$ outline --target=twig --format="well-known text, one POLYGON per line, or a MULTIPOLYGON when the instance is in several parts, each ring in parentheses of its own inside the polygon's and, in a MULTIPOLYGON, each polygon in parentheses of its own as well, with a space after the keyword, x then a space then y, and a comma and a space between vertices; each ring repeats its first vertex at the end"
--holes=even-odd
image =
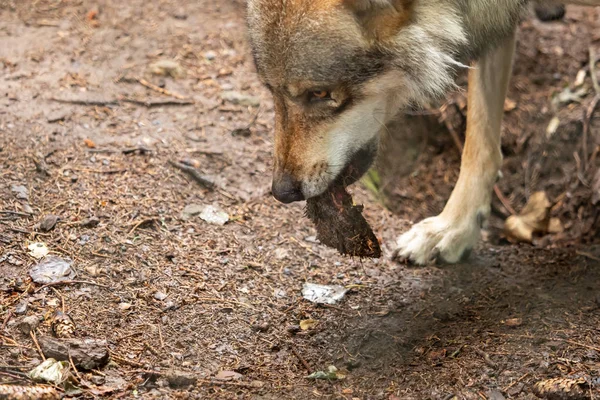
POLYGON ((492 336, 508 337, 528 339, 534 340, 555 341, 561 341, 572 345, 581 347, 600 352, 600 347, 590 345, 583 343, 577 342, 569 339, 544 337, 534 336, 519 334, 511 334, 490 332, 488 334, 492 336))
POLYGON ((501 391, 506 392, 516 384, 523 380, 524 379, 529 375, 529 372, 527 372, 515 381, 510 384, 501 391))
POLYGON ((142 78, 136 78, 136 81, 147 88, 148 88, 159 93, 169 96, 182 100, 186 100, 186 97, 182 95, 165 89, 155 85, 149 82, 142 78))
POLYGON ((292 352, 299 360, 305 368, 309 374, 312 372, 312 369, 308 363, 298 352, 293 344, 290 344, 290 348, 292 352))
POLYGON ((56 288, 52 287, 51 288, 55 293, 61 300, 61 310, 64 314, 65 312, 65 303, 64 298, 62 295, 56 288))
POLYGON ((195 298, 196 300, 203 301, 214 301, 228 303, 234 304, 253 309, 253 308, 255 308, 248 304, 234 300, 222 299, 220 298, 202 297, 195 295, 192 294, 191 297, 195 298))
POLYGON ((29 231, 14 227, 8 226, 8 229, 15 232, 25 234, 30 235, 34 232, 29 231))
POLYGON ((118 101, 114 99, 101 100, 87 99, 63 99, 53 97, 49 100, 61 103, 72 104, 76 105, 95 106, 108 106, 110 105, 115 106, 119 105, 118 101))
POLYGON ((41 356, 43 361, 47 360, 46 359, 37 340, 36 336, 33 330, 29 332, 35 346, 39 352, 41 356))
POLYGON ((597 352, 600 352, 600 347, 588 345, 587 344, 574 341, 567 339, 558 339, 560 340, 567 343, 577 346, 589 349, 589 350, 593 350, 597 352))
POLYGON ((13 312, 10 310, 9 309, 0 329, 2 331, 4 331, 7 325, 7 324, 12 317, 13 316, 13 312))
POLYGON ((495 185, 494 186, 494 191, 496 195, 502 204, 510 214, 514 215, 518 214, 517 213, 511 205, 507 198, 503 195, 500 189, 497 184, 495 185))
POLYGON ((597 55, 596 55, 594 47, 590 46, 589 49, 589 53, 590 73, 594 89, 597 95, 600 95, 600 84, 598 80, 598 78, 596 74, 596 67, 597 55))
POLYGON ((216 186, 214 182, 204 176, 198 171, 194 167, 188 166, 180 162, 172 161, 168 161, 171 165, 187 174, 192 178, 199 184, 209 190, 214 190, 216 186))
POLYGON ((198 384, 203 385, 220 385, 237 387, 244 388, 257 388, 259 387, 254 386, 250 383, 244 383, 227 381, 223 380, 211 379, 198 379, 198 384))
POLYGON ((143 344, 146 349, 155 356, 158 357, 160 357, 160 353, 155 349, 147 342, 144 342, 143 344))
POLYGON ((492 361, 489 355, 482 350, 477 348, 474 348, 475 352, 483 358, 485 363, 489 366, 496 369, 497 365, 494 361, 492 361))
POLYGON ((162 330, 160 325, 158 325, 159 341, 160 339, 161 348, 165 349, 164 348, 165 344, 164 343, 163 335, 162 334, 162 330))
POLYGON ((113 352, 109 350, 110 354, 111 354, 111 358, 118 362, 122 364, 125 364, 133 367, 140 368, 144 367, 144 365, 140 363, 133 361, 128 360, 122 357, 118 356, 113 352))
POLYGON ((147 218, 149 219, 145 219, 133 224, 133 226, 129 232, 127 233, 130 234, 134 232, 134 231, 142 225, 145 224, 152 222, 156 222, 158 220, 155 218, 147 218))
POLYGON ((580 255, 587 258, 597 261, 600 261, 600 258, 593 255, 589 253, 581 251, 576 251, 576 254, 580 255))
POLYGON ((144 146, 133 146, 135 147, 131 147, 120 149, 100 149, 96 148, 86 149, 88 153, 110 153, 108 154, 115 153, 130 154, 135 152, 138 151, 143 154, 144 153, 150 153, 153 151, 152 150, 144 146))
POLYGON ((203 278, 205 277, 201 272, 190 269, 183 267, 179 267, 179 269, 186 272, 194 275, 198 275, 198 276, 203 278))
POLYGON ((48 287, 64 285, 75 284, 88 284, 96 286, 107 289, 110 289, 111 287, 106 285, 100 284, 92 281, 74 280, 66 280, 64 281, 52 282, 44 285, 34 291, 36 293, 48 287))
POLYGON ((131 98, 122 98, 121 101, 133 104, 144 106, 149 108, 158 106, 177 105, 191 105, 195 103, 190 100, 173 100, 169 99, 163 100, 139 100, 131 98))
POLYGON ((27 217, 31 217, 31 214, 27 213, 13 211, 5 210, 0 210, 0 214, 6 214, 20 216, 27 217))
POLYGON ((597 92, 589 106, 586 111, 584 118, 582 141, 583 163, 585 170, 588 166, 588 139, 590 128, 592 118, 596 108, 600 101, 600 92, 597 92))
POLYGON ((78 168, 70 168, 71 170, 81 172, 97 173, 106 174, 112 174, 123 173, 129 171, 126 169, 116 169, 104 170, 98 169, 78 168))
POLYGON ((125 97, 117 99, 105 99, 107 100, 99 99, 98 100, 92 99, 63 99, 54 97, 49 100, 61 103, 88 106, 119 106, 120 102, 124 102, 144 106, 150 108, 150 107, 172 105, 190 105, 195 103, 190 100, 173 100, 169 99, 165 100, 141 100, 125 97))
POLYGON ((74 371, 80 383, 82 380, 82 379, 75 365, 71 356, 70 351, 68 351, 69 360, 70 364, 74 371))
POLYGON ((24 378, 30 380, 32 379, 27 376, 28 375, 15 371, 0 371, 0 375, 9 377, 20 381, 24 379, 24 378))

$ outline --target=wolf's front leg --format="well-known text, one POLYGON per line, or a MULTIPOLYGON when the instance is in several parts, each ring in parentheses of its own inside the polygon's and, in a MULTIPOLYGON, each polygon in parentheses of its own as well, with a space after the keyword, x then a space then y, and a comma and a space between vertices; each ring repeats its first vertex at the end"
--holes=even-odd
POLYGON ((491 193, 498 176, 502 160, 500 145, 500 132, 504 101, 511 73, 515 42, 514 34, 502 46, 482 57, 469 73, 468 92, 468 107, 466 140, 462 156, 461 169, 458 181, 444 209, 440 215, 423 220, 398 238, 394 258, 408 260, 418 264, 425 264, 439 260, 450 263, 456 263, 475 245, 479 237, 481 227, 487 220, 490 214, 491 193))

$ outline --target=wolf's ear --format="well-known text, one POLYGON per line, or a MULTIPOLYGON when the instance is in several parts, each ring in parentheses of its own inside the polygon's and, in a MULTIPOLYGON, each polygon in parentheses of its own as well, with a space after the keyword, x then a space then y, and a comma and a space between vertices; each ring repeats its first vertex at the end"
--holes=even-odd
POLYGON ((351 10, 360 24, 362 25, 367 35, 380 40, 395 34, 410 18, 412 6, 416 0, 343 0, 344 6, 351 10))

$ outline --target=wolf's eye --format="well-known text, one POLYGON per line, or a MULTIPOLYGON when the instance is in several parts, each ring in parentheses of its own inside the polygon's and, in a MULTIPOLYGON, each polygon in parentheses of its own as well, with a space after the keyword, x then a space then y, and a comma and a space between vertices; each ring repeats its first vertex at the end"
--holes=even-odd
POLYGON ((309 94, 309 100, 314 102, 315 101, 331 100, 331 92, 324 90, 319 90, 317 91, 310 91, 309 94))

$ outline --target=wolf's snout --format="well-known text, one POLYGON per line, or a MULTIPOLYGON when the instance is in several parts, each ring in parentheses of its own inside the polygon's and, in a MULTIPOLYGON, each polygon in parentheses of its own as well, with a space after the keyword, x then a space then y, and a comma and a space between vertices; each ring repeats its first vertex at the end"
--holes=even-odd
POLYGON ((272 195, 279 201, 286 204, 298 201, 304 200, 304 196, 301 187, 301 182, 295 179, 291 174, 285 172, 274 176, 272 184, 272 195))

